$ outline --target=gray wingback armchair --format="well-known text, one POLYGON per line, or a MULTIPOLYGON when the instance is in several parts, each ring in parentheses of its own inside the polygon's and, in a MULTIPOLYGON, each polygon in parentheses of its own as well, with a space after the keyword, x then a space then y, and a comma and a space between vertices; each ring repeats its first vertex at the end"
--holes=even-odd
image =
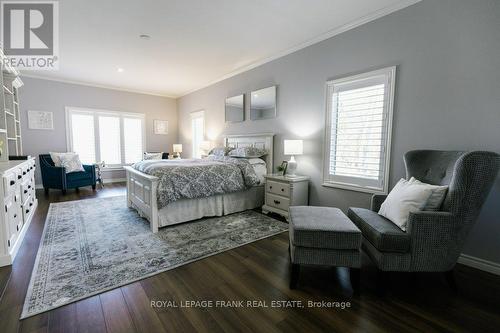
MULTIPOLYGON (((363 233, 363 249, 382 271, 426 272, 451 272, 460 254, 469 232, 478 217, 481 208, 496 178, 500 165, 499 155, 495 153, 478 151, 471 152, 451 151, 416 150, 405 153, 404 159, 406 170, 406 178, 414 177, 423 182, 436 185, 448 185, 449 189, 440 211, 420 211, 409 215, 407 231, 404 232, 388 220, 377 214, 381 204, 385 199, 385 195, 373 195, 371 203, 371 209, 349 208, 348 215, 363 233)), ((453 276, 448 276, 449 281, 453 286, 453 276)))

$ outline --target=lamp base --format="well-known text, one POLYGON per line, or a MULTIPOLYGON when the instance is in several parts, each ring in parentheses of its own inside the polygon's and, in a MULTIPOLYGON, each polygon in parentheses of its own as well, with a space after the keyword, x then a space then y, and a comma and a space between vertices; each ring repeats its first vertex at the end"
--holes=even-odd
POLYGON ((297 163, 294 158, 294 156, 293 155, 289 161, 288 160, 287 168, 287 172, 286 176, 290 177, 294 177, 296 176, 295 172, 297 168, 297 163))

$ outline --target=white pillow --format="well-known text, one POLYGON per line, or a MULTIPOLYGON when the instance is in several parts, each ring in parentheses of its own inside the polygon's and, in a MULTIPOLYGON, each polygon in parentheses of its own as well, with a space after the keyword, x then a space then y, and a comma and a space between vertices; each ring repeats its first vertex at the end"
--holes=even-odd
POLYGON ((409 182, 423 185, 428 187, 433 191, 427 202, 424 208, 425 211, 438 211, 442 204, 448 190, 448 186, 433 185, 421 182, 412 176, 409 182))
POLYGON ((69 155, 73 155, 76 153, 72 152, 67 152, 63 153, 55 152, 49 152, 50 155, 53 162, 54 162, 54 166, 59 167, 61 167, 61 156, 69 155))
POLYGON ((427 186, 401 179, 391 191, 384 202, 383 202, 379 211, 380 215, 385 217, 398 226, 401 230, 406 231, 409 214, 411 212, 421 211, 425 206, 432 193, 432 189, 427 186))
POLYGON ((265 167, 266 163, 263 159, 259 158, 249 158, 248 161, 251 165, 264 165, 265 167))
POLYGON ((85 171, 81 162, 78 154, 65 154, 60 156, 59 156, 61 163, 61 167, 64 167, 66 173, 85 171))
POLYGON ((159 153, 144 153, 144 160, 155 160, 162 159, 163 153, 161 152, 159 153))

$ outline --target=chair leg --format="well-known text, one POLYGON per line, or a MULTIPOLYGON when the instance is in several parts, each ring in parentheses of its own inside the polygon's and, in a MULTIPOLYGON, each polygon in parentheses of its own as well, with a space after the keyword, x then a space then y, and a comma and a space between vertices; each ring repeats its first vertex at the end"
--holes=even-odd
POLYGON ((94 185, 96 184, 92 185, 92 190, 95 191, 96 189, 96 185, 94 185))
POLYGON ((75 189, 76 192, 79 192, 79 188, 77 186, 75 189))
POLYGON ((49 193, 49 188, 47 187, 44 188, 45 195, 48 195, 49 193))
POLYGON ((453 270, 451 270, 446 272, 445 273, 445 278, 447 282, 450 287, 454 292, 458 292, 458 288, 456 282, 456 281, 453 270))
POLYGON ((63 189, 62 192, 63 195, 66 195, 67 192, 66 189, 63 189))
POLYGON ((290 285, 290 289, 296 289, 298 282, 300 271, 300 265, 298 264, 293 264, 292 262, 291 267, 291 272, 290 285))
POLYGON ((360 293, 360 285, 361 273, 361 269, 359 268, 350 268, 350 280, 353 291, 355 295, 359 295, 360 293))

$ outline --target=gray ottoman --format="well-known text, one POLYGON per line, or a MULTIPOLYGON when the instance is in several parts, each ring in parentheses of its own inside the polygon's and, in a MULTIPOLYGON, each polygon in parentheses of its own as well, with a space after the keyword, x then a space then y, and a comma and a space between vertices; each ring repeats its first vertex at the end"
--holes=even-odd
POLYGON ((289 208, 289 228, 291 272, 290 288, 294 289, 297 284, 301 265, 323 265, 347 267, 351 268, 351 282, 354 290, 358 292, 361 262, 361 250, 362 236, 361 232, 339 208, 306 206, 294 206, 289 208))

